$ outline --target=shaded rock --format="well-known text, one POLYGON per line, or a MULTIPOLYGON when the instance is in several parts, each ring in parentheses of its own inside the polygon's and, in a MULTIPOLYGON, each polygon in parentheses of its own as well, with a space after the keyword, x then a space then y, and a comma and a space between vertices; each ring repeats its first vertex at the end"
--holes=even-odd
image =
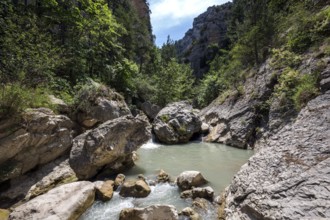
POLYGON ((132 115, 123 97, 119 94, 113 91, 109 88, 105 86, 91 80, 88 84, 79 91, 77 99, 79 104, 80 105, 76 106, 77 112, 76 118, 80 125, 82 125, 87 128, 93 128, 96 124, 101 123, 127 115, 132 115))
POLYGON ((184 171, 186 172, 182 172, 177 178, 177 184, 180 189, 183 190, 191 189, 193 187, 198 187, 203 185, 207 183, 207 179, 206 181, 205 179, 199 171, 184 171))
POLYGON ((165 171, 161 169, 157 177, 157 182, 160 183, 170 182, 170 177, 165 171))
POLYGON ((61 115, 55 115, 51 110, 44 108, 37 109, 29 109, 23 114, 21 123, 18 124, 7 122, 1 125, 1 134, 3 129, 5 134, 0 139, 0 182, 17 177, 31 170, 37 166, 45 164, 54 160, 68 151, 72 144, 72 132, 73 122, 68 117, 61 115))
POLYGON ((321 91, 324 93, 329 90, 330 90, 330 68, 327 70, 326 70, 320 74, 322 76, 320 77, 321 79, 320 83, 321 91))
POLYGON ((10 187, 6 190, 2 190, 0 197, 0 207, 8 208, 12 206, 16 206, 33 198, 47 192, 52 189, 60 185, 76 181, 78 180, 74 172, 69 165, 67 160, 64 157, 47 164, 34 171, 13 179, 10 181, 9 185, 10 187))
POLYGON ((226 192, 226 197, 224 211, 222 217, 229 220, 240 219, 248 220, 255 219, 321 219, 330 217, 330 193, 329 189, 330 181, 330 156, 329 152, 330 134, 330 91, 310 101, 301 111, 295 121, 287 125, 267 138, 259 141, 256 146, 258 150, 254 156, 245 164, 234 178, 230 186, 226 192))
POLYGON ((119 219, 122 220, 153 220, 157 219, 166 220, 178 220, 178 215, 177 211, 174 206, 166 205, 155 205, 144 208, 132 208, 124 209, 121 211, 119 219))
POLYGON ((193 188, 192 191, 192 197, 193 199, 198 198, 203 198, 208 200, 212 202, 213 200, 214 194, 214 190, 210 187, 205 187, 203 188, 193 188))
POLYGON ((125 181, 121 188, 120 192, 119 194, 123 197, 128 197, 143 198, 147 197, 151 192, 151 190, 147 183, 143 180, 127 180, 129 181, 125 181))
POLYGON ((153 104, 152 104, 149 102, 145 102, 141 104, 141 110, 147 115, 150 120, 154 120, 157 115, 161 110, 161 107, 157 105, 153 104))
POLYGON ((159 112, 155 119, 153 123, 153 130, 156 136, 159 141, 167 144, 184 143, 188 142, 192 138, 194 134, 201 132, 201 122, 198 116, 198 110, 193 109, 191 105, 186 102, 177 102, 169 104, 159 112))
POLYGON ((123 174, 118 174, 115 179, 114 184, 114 188, 116 189, 124 183, 125 179, 125 175, 123 174))
MULTIPOLYGON (((271 60, 267 60, 258 70, 252 70, 248 74, 253 76, 247 78, 243 88, 244 93, 240 94, 236 91, 232 91, 228 98, 224 99, 220 97, 212 102, 209 106, 201 110, 199 115, 203 122, 209 125, 210 133, 203 139, 206 141, 220 143, 241 148, 253 148, 257 137, 256 131, 267 123, 269 119, 268 113, 270 108, 267 102, 271 96, 276 82, 276 78, 278 71, 273 70, 270 64, 271 60)), ((281 118, 281 117, 277 115, 275 116, 281 118)))
POLYGON ((185 216, 189 218, 189 220, 202 220, 202 217, 194 210, 190 207, 188 207, 184 208, 181 212, 181 215, 185 216))
POLYGON ((102 182, 98 184, 97 183, 95 187, 96 191, 96 199, 100 200, 104 202, 111 200, 113 196, 114 190, 114 181, 110 180, 109 180, 102 182))
POLYGON ((133 116, 127 116, 115 119, 102 124, 96 129, 87 131, 74 139, 69 161, 72 168, 80 179, 87 179, 94 176, 107 165, 105 169, 112 168, 116 168, 117 164, 123 164, 126 160, 131 159, 131 153, 139 148, 144 143, 150 139, 150 125, 146 118, 138 116, 134 118, 133 116))
POLYGON ((4 209, 0 209, 0 220, 8 220, 10 212, 9 211, 4 209))
POLYGON ((78 219, 82 213, 86 211, 87 208, 91 206, 94 201, 95 191, 94 184, 90 182, 85 181, 83 182, 78 182, 66 184, 59 187, 51 190, 45 194, 35 198, 28 202, 22 205, 15 208, 10 215, 9 220, 19 220, 23 219, 25 220, 48 219, 60 220, 65 219, 78 219))

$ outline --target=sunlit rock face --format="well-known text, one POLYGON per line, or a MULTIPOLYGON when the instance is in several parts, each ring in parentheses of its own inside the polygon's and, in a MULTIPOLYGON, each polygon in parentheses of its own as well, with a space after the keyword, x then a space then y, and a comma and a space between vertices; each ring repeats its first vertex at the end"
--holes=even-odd
POLYGON ((185 63, 190 63, 196 77, 200 78, 209 70, 208 64, 214 57, 219 48, 225 48, 228 44, 228 39, 226 35, 227 31, 228 21, 230 20, 232 3, 223 4, 225 5, 209 7, 206 12, 202 14, 195 18, 193 24, 193 28, 187 31, 183 39, 179 40, 176 45, 179 56, 185 63))

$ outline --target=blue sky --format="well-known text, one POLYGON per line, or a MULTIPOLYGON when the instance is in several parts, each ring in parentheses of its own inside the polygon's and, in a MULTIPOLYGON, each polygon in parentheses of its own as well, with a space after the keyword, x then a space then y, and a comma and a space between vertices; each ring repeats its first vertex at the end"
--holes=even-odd
POLYGON ((151 15, 151 20, 153 28, 153 34, 156 35, 156 45, 161 46, 167 40, 167 36, 170 35, 172 39, 176 40, 181 39, 184 35, 186 31, 192 27, 193 19, 202 13, 206 11, 209 6, 220 5, 229 1, 230 0, 149 0, 150 7, 152 12, 151 15))

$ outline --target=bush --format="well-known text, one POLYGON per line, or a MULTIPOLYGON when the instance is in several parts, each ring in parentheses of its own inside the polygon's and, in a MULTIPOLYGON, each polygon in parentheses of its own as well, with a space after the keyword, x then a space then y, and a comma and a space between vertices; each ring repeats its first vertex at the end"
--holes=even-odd
POLYGON ((276 69, 280 69, 284 68, 289 67, 293 68, 297 66, 301 63, 301 56, 287 50, 281 49, 273 49, 272 52, 272 57, 270 65, 274 68, 276 69))
POLYGON ((297 110, 298 110, 304 107, 308 102, 309 101, 317 96, 319 93, 320 92, 317 86, 317 77, 313 75, 306 74, 306 75, 301 76, 299 80, 299 84, 297 85, 296 90, 293 96, 294 103, 297 110))
POLYGON ((307 104, 307 102, 316 97, 319 93, 319 88, 317 87, 318 77, 318 73, 312 74, 308 74, 300 75, 298 71, 289 68, 285 69, 279 78, 279 84, 275 88, 275 96, 279 99, 282 109, 287 110, 295 107, 296 110, 299 110, 307 104))
POLYGON ((22 112, 27 108, 31 108, 46 107, 51 109, 56 110, 54 106, 49 102, 48 91, 44 88, 41 87, 33 89, 34 88, 28 88, 24 86, 19 83, 12 84, 7 84, 3 86, 2 91, 0 91, 0 118, 6 118, 19 115, 22 112))

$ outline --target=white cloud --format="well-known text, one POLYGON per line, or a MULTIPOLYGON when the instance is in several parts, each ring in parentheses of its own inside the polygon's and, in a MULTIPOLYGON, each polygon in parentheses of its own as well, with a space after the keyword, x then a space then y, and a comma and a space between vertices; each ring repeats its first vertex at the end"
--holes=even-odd
MULTIPOLYGON (((157 26, 161 26, 160 28, 168 28, 176 26, 181 24, 184 20, 193 18, 204 12, 210 6, 215 5, 219 5, 225 1, 213 0, 151 0, 150 3, 152 13, 151 15, 152 23, 157 26)), ((153 27, 157 29, 158 27, 153 27)))

